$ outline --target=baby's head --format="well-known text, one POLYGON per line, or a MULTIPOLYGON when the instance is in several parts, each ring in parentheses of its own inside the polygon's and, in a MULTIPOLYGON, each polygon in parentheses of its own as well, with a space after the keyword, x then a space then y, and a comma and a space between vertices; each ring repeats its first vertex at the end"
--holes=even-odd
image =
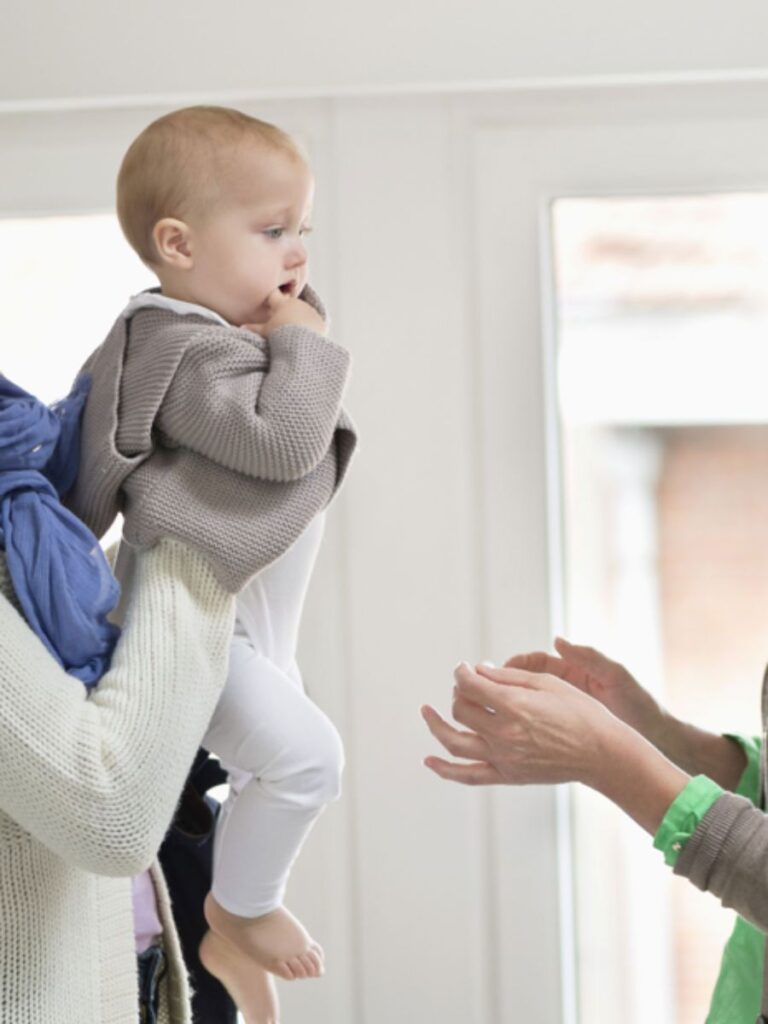
POLYGON ((267 319, 265 301, 277 289, 298 296, 307 280, 307 259, 303 236, 309 231, 314 182, 304 154, 288 135, 274 126, 226 107, 198 106, 177 110, 153 122, 135 139, 123 159, 117 182, 117 213, 124 234, 141 259, 157 274, 164 294, 208 307, 233 324, 258 323, 267 319))

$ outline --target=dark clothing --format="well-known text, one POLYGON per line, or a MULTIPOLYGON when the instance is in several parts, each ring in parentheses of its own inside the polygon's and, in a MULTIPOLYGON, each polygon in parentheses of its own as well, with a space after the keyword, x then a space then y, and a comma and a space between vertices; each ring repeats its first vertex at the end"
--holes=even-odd
POLYGON ((174 919, 179 935, 182 952, 193 989, 192 1012, 194 1024, 236 1024, 237 1014, 235 1005, 224 987, 202 967, 198 955, 198 948, 207 927, 203 912, 203 902, 211 887, 214 826, 219 808, 218 802, 207 794, 208 789, 227 782, 227 774, 218 761, 202 749, 198 753, 189 775, 171 827, 159 851, 159 858, 169 891, 174 919))
POLYGON ((139 995, 139 1024, 156 1024, 159 1010, 159 991, 158 984, 166 969, 164 953, 160 945, 153 945, 138 955, 139 995))

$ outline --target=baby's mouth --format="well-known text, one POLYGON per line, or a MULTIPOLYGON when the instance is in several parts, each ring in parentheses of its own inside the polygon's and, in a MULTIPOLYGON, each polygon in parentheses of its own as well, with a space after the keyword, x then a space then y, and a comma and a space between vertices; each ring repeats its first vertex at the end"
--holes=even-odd
POLYGON ((293 295, 295 291, 296 285, 296 281, 289 281, 279 286, 279 290, 284 294, 293 295))

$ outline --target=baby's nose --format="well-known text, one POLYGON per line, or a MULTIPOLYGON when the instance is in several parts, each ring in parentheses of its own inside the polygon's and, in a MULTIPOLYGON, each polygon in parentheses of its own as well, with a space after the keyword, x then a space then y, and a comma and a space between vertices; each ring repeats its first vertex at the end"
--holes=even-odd
POLYGON ((307 260, 307 252, 303 241, 298 240, 294 247, 293 245, 287 255, 287 262, 289 267, 293 268, 304 264, 307 260))

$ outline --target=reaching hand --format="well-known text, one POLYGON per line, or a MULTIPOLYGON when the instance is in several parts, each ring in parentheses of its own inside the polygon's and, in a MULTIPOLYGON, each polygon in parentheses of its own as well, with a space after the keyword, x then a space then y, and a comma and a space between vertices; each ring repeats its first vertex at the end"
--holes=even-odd
MULTIPOLYGON (((571 645, 557 645, 568 660, 568 672, 580 678, 581 687, 562 678, 563 666, 554 658, 558 672, 530 671, 513 666, 498 668, 461 664, 456 671, 452 715, 465 729, 455 728, 428 705, 421 712, 431 732, 457 761, 431 756, 423 763, 441 778, 470 785, 559 783, 573 781, 591 786, 615 802, 651 834, 655 834, 670 804, 688 783, 690 777, 636 731, 609 711, 606 703, 595 699, 586 691, 595 685, 606 698, 614 699, 626 688, 650 700, 627 672, 596 652, 584 653, 578 666, 571 654, 571 645)), ((546 655, 538 652, 518 658, 543 667, 546 655)))
POLYGON ((576 780, 595 786, 612 764, 606 753, 609 737, 627 729, 597 701, 556 675, 514 667, 494 668, 481 665, 474 670, 462 663, 456 670, 452 711, 454 719, 470 731, 457 730, 428 705, 421 710, 431 732, 453 756, 471 762, 464 765, 436 757, 426 758, 425 764, 443 778, 472 785, 502 783, 556 783, 576 780))
POLYGON ((654 698, 644 689, 624 666, 591 647, 574 645, 559 636, 554 642, 559 657, 542 652, 533 652, 512 657, 505 662, 505 667, 512 667, 534 672, 545 672, 559 677, 600 702, 614 714, 652 742, 658 741, 665 713, 654 698))

